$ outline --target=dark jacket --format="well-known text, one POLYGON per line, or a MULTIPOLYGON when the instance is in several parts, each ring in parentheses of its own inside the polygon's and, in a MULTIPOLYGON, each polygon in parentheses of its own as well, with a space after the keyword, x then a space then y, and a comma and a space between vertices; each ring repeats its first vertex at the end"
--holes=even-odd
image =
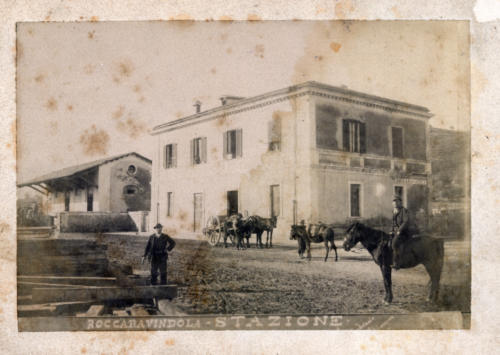
POLYGON ((147 244, 145 250, 144 257, 149 259, 150 261, 152 257, 168 257, 168 252, 174 248, 176 244, 174 240, 169 236, 163 233, 158 237, 154 234, 150 236, 147 244))
POLYGON ((418 229, 411 219, 410 215, 407 209, 402 206, 397 213, 393 213, 393 222, 392 229, 394 233, 398 232, 405 235, 410 236, 418 233, 418 229))

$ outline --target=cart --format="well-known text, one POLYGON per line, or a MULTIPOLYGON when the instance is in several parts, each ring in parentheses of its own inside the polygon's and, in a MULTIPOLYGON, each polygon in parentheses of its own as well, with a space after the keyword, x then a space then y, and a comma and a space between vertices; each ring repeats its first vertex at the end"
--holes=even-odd
POLYGON ((211 246, 215 246, 224 239, 225 236, 229 238, 232 244, 234 244, 235 229, 232 225, 227 223, 227 216, 223 215, 211 215, 207 220, 204 228, 203 229, 203 233, 206 239, 211 246))

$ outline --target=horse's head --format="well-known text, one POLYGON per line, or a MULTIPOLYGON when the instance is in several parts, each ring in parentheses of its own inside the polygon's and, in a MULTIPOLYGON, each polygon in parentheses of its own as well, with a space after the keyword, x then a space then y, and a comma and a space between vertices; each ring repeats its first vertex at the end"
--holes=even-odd
POLYGON ((292 225, 291 227, 290 236, 289 240, 295 240, 302 235, 305 230, 305 226, 299 225, 292 225))
POLYGON ((360 231, 362 226, 359 222, 355 222, 347 229, 343 244, 344 250, 348 251, 357 244, 360 240, 360 231))

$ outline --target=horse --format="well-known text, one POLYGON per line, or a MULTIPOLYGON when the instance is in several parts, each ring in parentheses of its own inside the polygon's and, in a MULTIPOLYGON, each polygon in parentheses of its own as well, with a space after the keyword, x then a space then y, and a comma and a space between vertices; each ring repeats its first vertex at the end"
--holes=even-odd
MULTIPOLYGON (((422 263, 430 277, 430 283, 431 285, 428 296, 428 300, 434 302, 438 300, 439 285, 444 256, 444 241, 425 235, 417 235, 410 238, 402 244, 400 251, 400 268, 412 268, 422 263)), ((391 303, 393 299, 391 278, 392 250, 390 246, 390 236, 382 231, 373 229, 366 226, 361 223, 357 222, 350 226, 347 230, 343 245, 344 249, 348 251, 359 242, 369 251, 374 261, 381 269, 386 294, 384 300, 386 304, 391 303)))
POLYGON ((238 214, 228 216, 224 223, 224 247, 227 248, 227 238, 232 235, 236 241, 236 245, 237 249, 245 249, 245 248, 242 242, 244 235, 243 231, 241 230, 243 226, 242 216, 238 214))
POLYGON ((272 247, 272 236, 273 230, 276 225, 276 217, 268 218, 261 217, 257 215, 254 215, 242 220, 242 224, 241 229, 244 237, 247 241, 247 247, 250 248, 249 240, 252 234, 256 234, 256 247, 263 248, 262 237, 263 232, 267 232, 266 248, 272 247))
POLYGON ((299 245, 299 256, 303 257, 304 251, 307 250, 307 258, 311 261, 311 243, 319 243, 323 242, 326 250, 326 255, 324 261, 326 262, 329 254, 329 250, 333 249, 335 252, 335 261, 338 261, 337 249, 334 242, 334 232, 332 228, 327 226, 323 224, 317 226, 317 234, 311 235, 310 230, 308 231, 304 225, 291 225, 290 240, 297 240, 299 245))

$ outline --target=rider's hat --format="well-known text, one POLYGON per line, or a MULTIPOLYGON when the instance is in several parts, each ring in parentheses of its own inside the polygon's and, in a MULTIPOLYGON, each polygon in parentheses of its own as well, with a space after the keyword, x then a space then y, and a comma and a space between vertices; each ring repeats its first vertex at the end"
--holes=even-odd
POLYGON ((400 196, 399 195, 395 195, 393 198, 393 201, 398 201, 402 202, 402 200, 400 196))
POLYGON ((159 223, 158 223, 153 227, 155 228, 153 229, 162 228, 164 227, 159 223))

